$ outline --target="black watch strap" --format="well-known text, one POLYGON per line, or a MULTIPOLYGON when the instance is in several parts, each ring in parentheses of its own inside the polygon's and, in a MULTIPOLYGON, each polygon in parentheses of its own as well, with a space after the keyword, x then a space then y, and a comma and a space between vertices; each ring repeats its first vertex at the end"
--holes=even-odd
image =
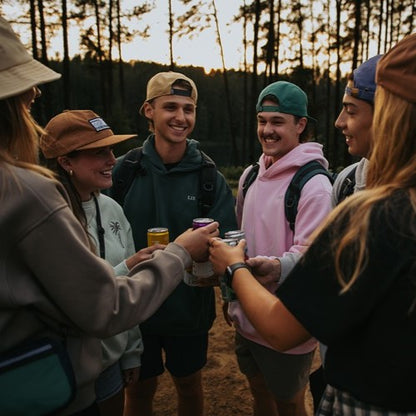
POLYGON ((227 280, 227 284, 230 288, 232 286, 232 282, 235 271, 241 268, 245 268, 249 270, 249 266, 245 263, 243 262, 239 262, 231 265, 226 268, 227 280))

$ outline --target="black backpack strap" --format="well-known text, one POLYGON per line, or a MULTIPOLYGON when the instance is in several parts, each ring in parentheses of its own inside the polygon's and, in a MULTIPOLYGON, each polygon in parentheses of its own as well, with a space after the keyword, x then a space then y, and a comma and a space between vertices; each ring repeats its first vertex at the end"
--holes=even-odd
POLYGON ((285 212, 286 218, 292 231, 294 231, 298 205, 302 189, 306 182, 310 180, 314 175, 321 174, 326 175, 332 184, 333 178, 332 174, 317 161, 311 161, 299 168, 293 177, 285 194, 285 212))
POLYGON ((137 174, 141 172, 145 172, 140 163, 142 155, 142 147, 138 147, 130 150, 122 158, 120 166, 117 171, 110 194, 113 199, 117 201, 121 205, 123 205, 125 197, 133 181, 137 174))
POLYGON ((203 217, 207 216, 209 212, 215 201, 216 191, 217 168, 215 163, 207 154, 200 150, 201 155, 202 159, 202 165, 200 170, 199 197, 199 207, 200 215, 203 217))
POLYGON ((245 198, 246 192, 247 194, 248 189, 255 180, 257 176, 259 171, 259 167, 260 167, 258 162, 257 162, 251 166, 251 168, 247 174, 243 183, 242 188, 243 197, 245 198))
POLYGON ((338 200, 337 204, 341 203, 344 199, 352 194, 353 194, 355 185, 356 184, 355 175, 357 167, 356 165, 348 174, 344 179, 340 187, 338 195, 338 200))

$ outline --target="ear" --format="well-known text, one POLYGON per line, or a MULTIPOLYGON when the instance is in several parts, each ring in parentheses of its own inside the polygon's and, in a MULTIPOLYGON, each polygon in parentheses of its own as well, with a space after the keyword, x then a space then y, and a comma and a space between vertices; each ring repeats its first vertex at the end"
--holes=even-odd
POLYGON ((143 112, 144 116, 148 119, 153 119, 153 112, 154 108, 153 107, 149 102, 145 102, 143 106, 143 112))
POLYGON ((58 164, 66 171, 68 172, 73 169, 72 163, 70 158, 66 156, 58 156, 57 159, 58 164))
POLYGON ((301 117, 303 118, 300 118, 297 124, 297 132, 300 136, 305 129, 308 121, 306 117, 301 117))

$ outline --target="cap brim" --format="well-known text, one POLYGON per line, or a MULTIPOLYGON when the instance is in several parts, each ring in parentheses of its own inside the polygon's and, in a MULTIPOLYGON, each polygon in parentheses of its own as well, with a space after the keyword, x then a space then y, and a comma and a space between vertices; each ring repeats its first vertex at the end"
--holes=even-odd
POLYGON ((18 95, 26 91, 35 86, 59 79, 62 75, 33 59, 25 63, 0 71, 0 84, 1 88, 0 93, 0 99, 4 99, 10 97, 18 95))
POLYGON ((110 146, 129 139, 133 138, 138 136, 134 134, 132 135, 113 135, 94 142, 88 144, 81 147, 77 147, 77 150, 82 150, 98 148, 103 147, 110 146))

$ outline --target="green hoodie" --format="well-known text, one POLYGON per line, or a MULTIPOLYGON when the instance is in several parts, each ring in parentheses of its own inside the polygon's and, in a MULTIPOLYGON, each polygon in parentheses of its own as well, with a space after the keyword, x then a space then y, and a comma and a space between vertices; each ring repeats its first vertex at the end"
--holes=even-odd
MULTIPOLYGON (((200 169, 203 162, 198 141, 188 139, 186 152, 183 158, 179 163, 168 170, 155 150, 153 134, 144 142, 141 163, 144 171, 135 178, 125 197, 123 208, 132 228, 135 245, 137 250, 147 246, 147 229, 154 227, 165 227, 169 229, 170 241, 174 240, 177 236, 192 226, 192 219, 201 216, 198 206, 199 180, 200 169)), ((191 287, 182 282, 167 299, 153 316, 141 324, 141 332, 162 335, 188 335, 204 332, 210 329, 215 318, 215 296, 212 288, 191 287)), ((233 195, 222 174, 217 172, 216 194, 215 201, 208 215, 220 223, 220 231, 222 236, 226 231, 237 229, 233 195)), ((121 161, 118 161, 113 173, 115 182, 121 161)))

